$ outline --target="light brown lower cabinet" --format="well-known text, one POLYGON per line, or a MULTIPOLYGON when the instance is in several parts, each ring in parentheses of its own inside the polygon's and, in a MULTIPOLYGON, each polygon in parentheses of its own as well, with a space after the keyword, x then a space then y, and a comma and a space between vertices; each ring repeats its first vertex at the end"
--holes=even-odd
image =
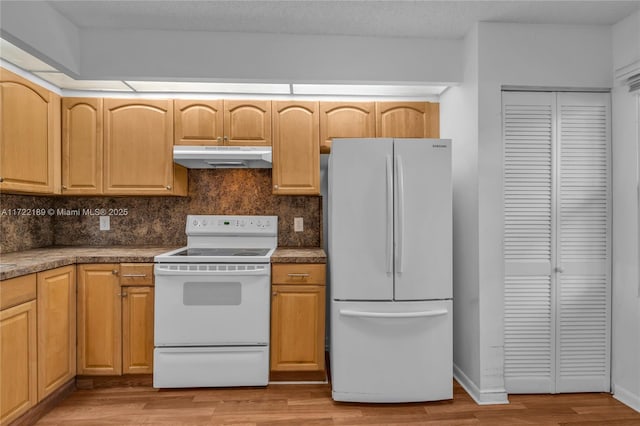
POLYGON ((77 374, 82 375, 118 375, 122 374, 121 351, 121 301, 119 275, 119 264, 83 264, 78 266, 77 335, 77 374))
POLYGON ((76 373, 76 288, 75 265, 71 265, 37 273, 37 286, 38 384, 38 400, 40 401, 64 384, 75 377, 76 373))
POLYGON ((32 300, 0 311, 0 420, 0 424, 7 424, 15 419, 37 403, 37 352, 36 301, 32 300))
POLYGON ((2 354, 0 362, 1 381, 0 424, 7 424, 21 415, 37 403, 75 377, 76 371, 76 289, 75 266, 71 265, 3 281, 0 283, 1 305, 3 309, 0 315, 0 350, 2 354))
POLYGON ((272 269, 272 285, 270 374, 272 380, 324 380, 325 376, 325 284, 325 264, 273 264, 272 269))
POLYGON ((123 292, 122 305, 123 353, 123 374, 148 374, 153 372, 153 361, 154 329, 153 325, 154 313, 154 288, 149 286, 132 287, 122 287, 123 292))
POLYGON ((78 301, 77 305, 78 355, 77 375, 101 375, 146 374, 152 372, 153 362, 153 313, 154 297, 152 264, 78 264, 78 301))

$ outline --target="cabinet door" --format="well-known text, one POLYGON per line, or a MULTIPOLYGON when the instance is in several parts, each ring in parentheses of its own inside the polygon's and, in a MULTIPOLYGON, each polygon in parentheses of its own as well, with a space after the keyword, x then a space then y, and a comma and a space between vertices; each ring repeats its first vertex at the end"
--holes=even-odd
POLYGON ((426 102, 376 102, 376 137, 407 138, 439 138, 439 104, 426 102))
POLYGON ((36 301, 35 300, 0 311, 0 372, 0 424, 7 424, 19 416, 37 403, 37 349, 36 326, 36 301))
POLYGON ((351 103, 343 102, 320 102, 320 153, 330 153, 332 138, 370 138, 375 137, 375 113, 374 102, 351 103))
POLYGON ((39 401, 76 376, 76 290, 75 267, 73 265, 37 273, 38 342, 38 397, 39 401))
POLYGON ((104 99, 105 189, 105 194, 117 194, 158 195, 171 194, 173 189, 173 102, 169 100, 144 100, 104 99))
POLYGON ((82 375, 118 375, 122 373, 121 362, 121 299, 118 275, 119 264, 88 264, 78 266, 77 319, 77 374, 82 375))
POLYGON ((307 102, 273 101, 273 166, 272 171, 273 193, 283 195, 319 195, 320 191, 319 182, 319 125, 318 102, 307 102))
POLYGON ((174 145, 223 145, 223 100, 217 100, 209 101, 203 100, 175 100, 175 128, 174 145))
POLYGON ((153 373, 154 328, 154 287, 122 287, 122 318, 123 340, 123 374, 132 374, 153 373))
POLYGON ((69 195, 92 194, 101 194, 103 190, 103 107, 103 100, 99 98, 62 98, 62 193, 69 195))
POLYGON ((272 285, 271 352, 271 372, 324 372, 325 291, 325 287, 316 285, 272 285))
POLYGON ((224 100, 224 145, 231 145, 262 146, 272 146, 272 136, 271 131, 272 126, 271 119, 272 114, 271 107, 271 101, 254 101, 224 100))
POLYGON ((0 67, 0 191, 10 192, 55 193, 55 180, 59 184, 59 142, 60 98, 56 95, 0 67))

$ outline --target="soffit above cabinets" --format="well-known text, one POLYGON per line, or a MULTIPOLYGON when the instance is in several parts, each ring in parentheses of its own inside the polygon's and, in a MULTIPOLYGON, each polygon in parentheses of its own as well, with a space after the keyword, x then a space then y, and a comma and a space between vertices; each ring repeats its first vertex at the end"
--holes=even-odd
POLYGON ((119 80, 77 80, 49 65, 0 37, 0 65, 15 65, 14 72, 26 71, 24 77, 29 77, 29 73, 60 89, 63 96, 74 96, 91 95, 91 92, 108 92, 115 97, 119 94, 131 96, 139 93, 146 97, 166 97, 168 93, 174 98, 187 97, 191 98, 210 95, 224 95, 229 98, 250 96, 254 97, 267 96, 271 98, 311 97, 318 98, 356 98, 364 100, 368 97, 403 100, 404 99, 437 100, 439 95, 451 85, 444 83, 433 84, 427 83, 405 84, 356 84, 296 83, 193 81, 141 81, 119 80))

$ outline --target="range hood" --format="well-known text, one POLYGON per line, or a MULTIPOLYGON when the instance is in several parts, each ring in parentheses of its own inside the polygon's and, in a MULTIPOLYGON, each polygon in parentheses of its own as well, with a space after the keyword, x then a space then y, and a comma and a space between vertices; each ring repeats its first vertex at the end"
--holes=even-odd
POLYGON ((174 146, 173 155, 174 162, 187 168, 194 169, 237 168, 272 168, 272 150, 270 146, 174 146))

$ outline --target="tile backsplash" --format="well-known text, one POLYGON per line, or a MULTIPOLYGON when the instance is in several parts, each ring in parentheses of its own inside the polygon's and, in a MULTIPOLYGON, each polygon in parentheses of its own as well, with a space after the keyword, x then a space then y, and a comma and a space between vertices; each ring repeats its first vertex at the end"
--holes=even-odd
POLYGON ((9 195, 1 194, 0 199, 0 253, 4 253, 24 250, 52 245, 54 240, 54 232, 53 223, 55 216, 49 215, 47 211, 54 203, 53 197, 48 197, 17 195, 9 195))
POLYGON ((277 215, 279 219, 278 241, 280 246, 293 247, 315 247, 321 245, 322 225, 322 198, 318 196, 276 196, 271 194, 271 169, 245 169, 199 170, 189 170, 189 197, 40 197, 13 195, 2 195, 0 209, 35 207, 54 209, 56 214, 41 216, 14 216, 2 215, 0 223, 0 252, 9 252, 50 245, 157 245, 178 246, 186 244, 185 221, 187 214, 272 215, 277 215), (104 209, 110 214, 110 231, 99 231, 99 216, 86 214, 104 209), (302 217, 304 222, 304 232, 293 232, 294 217, 302 217))

